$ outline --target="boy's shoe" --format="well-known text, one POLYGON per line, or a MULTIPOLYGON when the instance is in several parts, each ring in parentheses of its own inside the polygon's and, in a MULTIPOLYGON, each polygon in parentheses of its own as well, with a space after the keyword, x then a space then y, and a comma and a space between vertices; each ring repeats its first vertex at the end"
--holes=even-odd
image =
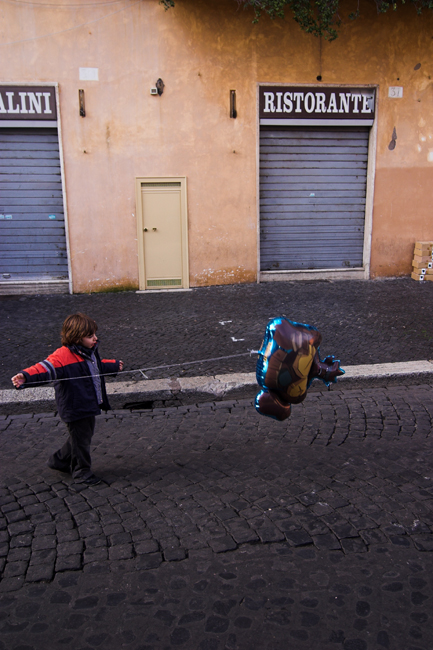
POLYGON ((93 475, 84 480, 79 483, 81 485, 94 486, 99 484, 102 482, 102 478, 95 476, 97 475, 93 475))
POLYGON ((67 474, 71 473, 69 465, 61 465, 52 457, 50 457, 47 463, 48 467, 51 469, 62 472, 67 474))
POLYGON ((84 480, 73 482, 70 487, 76 492, 80 492, 84 490, 88 487, 93 487, 103 483, 102 479, 94 475, 84 480))

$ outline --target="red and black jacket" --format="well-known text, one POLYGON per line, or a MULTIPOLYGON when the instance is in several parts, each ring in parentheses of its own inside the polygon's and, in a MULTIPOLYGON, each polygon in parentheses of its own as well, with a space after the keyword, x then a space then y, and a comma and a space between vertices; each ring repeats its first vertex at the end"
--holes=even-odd
POLYGON ((96 345, 93 349, 96 358, 101 380, 102 403, 98 403, 97 394, 87 361, 85 349, 72 344, 72 346, 63 346, 50 355, 46 360, 21 371, 27 380, 20 388, 32 387, 45 383, 53 381, 54 383, 56 402, 61 419, 66 422, 71 422, 86 417, 100 414, 101 408, 106 411, 110 409, 103 375, 116 374, 119 370, 119 362, 115 360, 100 359, 96 345))

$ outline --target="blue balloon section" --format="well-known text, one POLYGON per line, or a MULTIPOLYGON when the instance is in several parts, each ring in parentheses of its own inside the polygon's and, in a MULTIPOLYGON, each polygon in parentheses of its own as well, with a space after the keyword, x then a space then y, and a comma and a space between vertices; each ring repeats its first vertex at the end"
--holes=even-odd
POLYGON ((310 325, 298 323, 283 317, 272 319, 267 325, 262 345, 259 351, 256 372, 257 381, 263 390, 256 396, 255 405, 258 412, 281 421, 286 419, 291 414, 291 404, 297 404, 304 400, 313 379, 319 378, 327 385, 337 382, 337 377, 345 373, 340 367, 340 362, 332 356, 328 356, 322 361, 319 355, 319 346, 323 338, 316 328, 310 325))

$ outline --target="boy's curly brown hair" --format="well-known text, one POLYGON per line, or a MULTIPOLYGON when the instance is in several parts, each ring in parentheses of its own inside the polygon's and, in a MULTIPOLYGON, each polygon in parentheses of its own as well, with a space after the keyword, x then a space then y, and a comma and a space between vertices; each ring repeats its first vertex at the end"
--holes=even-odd
POLYGON ((84 337, 89 337, 96 333, 98 327, 95 321, 86 315, 81 313, 77 313, 67 317, 63 324, 61 332, 61 339, 62 345, 68 345, 79 344, 84 337))

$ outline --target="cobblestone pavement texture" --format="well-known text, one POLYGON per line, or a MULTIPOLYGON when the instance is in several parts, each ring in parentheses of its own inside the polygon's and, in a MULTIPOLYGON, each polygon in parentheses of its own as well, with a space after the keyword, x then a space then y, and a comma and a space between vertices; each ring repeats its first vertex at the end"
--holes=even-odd
MULTIPOLYGON (((369 281, 338 281, 284 282, 200 288, 181 293, 139 294, 133 292, 105 294, 20 297, 0 297, 0 334, 3 342, 0 366, 0 388, 11 388, 10 377, 19 370, 45 358, 60 345, 59 331, 64 318, 75 311, 87 313, 98 321, 102 355, 124 359, 127 370, 179 363, 245 353, 260 346, 267 322, 271 317, 282 316, 316 326, 323 335, 321 350, 322 358, 331 353, 341 360, 342 366, 430 359, 433 355, 433 283, 418 283, 410 279, 369 281)), ((149 377, 211 375, 233 372, 254 372, 256 358, 246 355, 241 357, 149 372, 149 377)), ((131 379, 131 374, 123 374, 116 379, 131 379)))
POLYGON ((166 650, 178 647, 188 650, 430 650, 433 646, 433 475, 432 444, 433 394, 431 385, 403 386, 384 388, 312 392, 283 424, 257 414, 250 400, 218 402, 148 411, 117 411, 98 418, 93 453, 94 469, 107 483, 77 491, 68 476, 46 468, 46 458, 65 439, 65 427, 53 413, 0 417, 1 478, 0 483, 0 650, 34 650, 72 647, 76 650, 166 650))

